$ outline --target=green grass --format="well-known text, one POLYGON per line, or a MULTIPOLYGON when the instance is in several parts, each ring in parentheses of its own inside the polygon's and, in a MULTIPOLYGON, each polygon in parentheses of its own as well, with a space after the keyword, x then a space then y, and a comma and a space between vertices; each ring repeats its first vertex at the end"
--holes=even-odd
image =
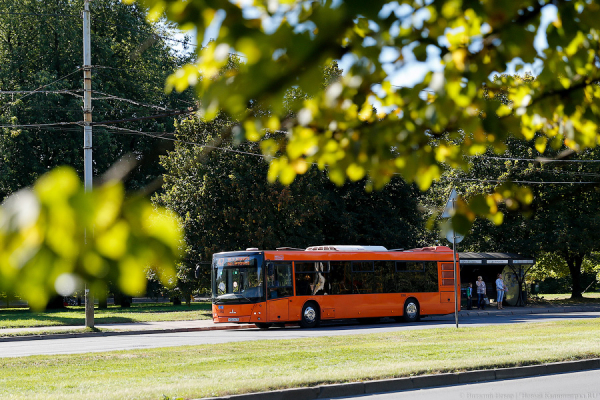
POLYGON ((342 382, 347 382, 426 374, 534 364, 556 361, 600 357, 600 319, 582 320, 457 329, 449 328, 351 336, 327 337, 298 340, 262 341, 77 355, 43 356, 0 359, 0 399, 162 399, 164 395, 172 397, 195 398, 342 382))
POLYGON ((551 294, 539 294, 537 298, 532 301, 538 304, 561 305, 568 305, 591 304, 600 304, 600 293, 592 292, 583 294, 583 299, 571 299, 571 293, 551 294))
MULTIPOLYGON (((176 321, 206 319, 211 319, 211 304, 207 302, 193 302, 190 306, 184 305, 174 306, 170 303, 133 303, 130 308, 122 308, 118 306, 111 306, 107 309, 96 309, 94 313, 94 324, 147 322, 158 321, 176 321)), ((0 309, 0 336, 3 328, 26 328, 48 326, 85 325, 85 311, 83 306, 70 306, 63 310, 50 310, 43 312, 33 312, 26 308, 18 308, 0 309)))

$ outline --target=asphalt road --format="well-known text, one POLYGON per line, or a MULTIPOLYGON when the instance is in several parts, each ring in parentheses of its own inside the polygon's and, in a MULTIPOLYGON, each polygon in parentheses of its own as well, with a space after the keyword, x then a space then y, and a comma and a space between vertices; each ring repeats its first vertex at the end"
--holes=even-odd
POLYGON ((600 399, 600 370, 585 371, 498 381, 415 390, 358 396, 354 397, 339 397, 335 400, 347 399, 392 400, 527 400, 567 400, 600 399))
MULTIPOLYGON (((244 341, 285 339, 364 334, 410 330, 441 328, 455 328, 454 315, 449 316, 424 318, 421 322, 410 324, 392 322, 369 325, 337 325, 333 324, 315 329, 303 329, 291 327, 262 331, 255 329, 146 334, 132 335, 98 336, 19 341, 0 342, 0 357, 19 357, 35 355, 48 355, 114 351, 190 345, 213 344, 244 341)), ((574 320, 600 317, 600 312, 581 312, 575 313, 507 315, 462 317, 460 326, 482 326, 500 324, 525 323, 559 320, 574 320)))

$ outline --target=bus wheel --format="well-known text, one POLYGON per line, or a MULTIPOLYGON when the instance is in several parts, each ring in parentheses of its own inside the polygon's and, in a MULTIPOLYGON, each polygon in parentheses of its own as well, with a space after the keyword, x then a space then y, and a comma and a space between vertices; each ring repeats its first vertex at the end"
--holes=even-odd
POLYGON ((313 328, 319 325, 320 319, 319 313, 319 309, 317 304, 313 302, 308 302, 303 306, 300 324, 301 328, 313 328))
POLYGON ((414 299, 410 298, 412 299, 408 299, 405 303, 404 310, 404 317, 403 317, 405 322, 415 322, 419 320, 419 307, 418 302, 414 299))
POLYGON ((270 328, 271 324, 267 323, 255 323, 256 327, 260 329, 261 330, 266 330, 270 328))

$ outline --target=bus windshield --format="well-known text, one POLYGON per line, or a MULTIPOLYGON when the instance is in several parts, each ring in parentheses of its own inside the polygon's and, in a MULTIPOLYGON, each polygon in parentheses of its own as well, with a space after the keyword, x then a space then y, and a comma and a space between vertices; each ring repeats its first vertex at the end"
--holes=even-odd
POLYGON ((261 256, 257 255, 251 255, 249 256, 233 256, 215 257, 213 261, 213 303, 253 303, 265 300, 264 279, 261 256))

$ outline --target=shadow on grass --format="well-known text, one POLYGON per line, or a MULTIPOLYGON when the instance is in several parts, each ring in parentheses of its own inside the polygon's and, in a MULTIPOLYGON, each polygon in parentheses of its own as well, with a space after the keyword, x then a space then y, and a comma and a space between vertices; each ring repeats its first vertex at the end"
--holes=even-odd
MULTIPOLYGON (((50 310, 39 312, 29 311, 29 309, 10 309, 0 310, 0 318, 3 326, 20 326, 24 327, 31 326, 52 326, 75 325, 85 325, 85 311, 84 307, 68 307, 64 309, 50 310)), ((95 309, 95 323, 120 323, 135 322, 135 320, 126 316, 109 315, 105 316, 97 315, 103 311, 95 309)))
POLYGON ((544 293, 539 295, 530 297, 528 300, 528 303, 533 305, 550 306, 564 306, 569 305, 573 306, 580 305, 600 305, 600 297, 586 297, 571 299, 573 298, 548 298, 544 297, 544 293))
MULTIPOLYGON (((0 327, 23 327, 46 326, 85 325, 85 306, 68 306, 62 309, 50 310, 39 312, 30 311, 28 308, 16 308, 4 309, 0 308, 0 327)), ((94 321, 96 324, 119 323, 130 323, 141 322, 135 315, 147 314, 199 312, 205 316, 211 317, 211 303, 193 303, 188 306, 186 304, 175 306, 170 303, 134 303, 128 308, 123 308, 119 306, 110 305, 107 309, 99 309, 96 307, 94 313, 94 321)))

